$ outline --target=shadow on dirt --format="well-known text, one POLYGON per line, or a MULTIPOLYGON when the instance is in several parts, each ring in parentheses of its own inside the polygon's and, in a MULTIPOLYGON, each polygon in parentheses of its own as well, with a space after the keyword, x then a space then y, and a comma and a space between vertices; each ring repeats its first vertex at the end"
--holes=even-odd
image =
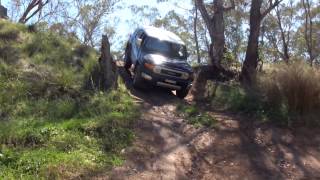
POLYGON ((172 92, 156 88, 152 88, 147 90, 137 90, 132 87, 132 79, 123 68, 119 68, 119 72, 131 94, 149 105, 143 107, 143 118, 136 123, 137 140, 134 146, 127 154, 128 164, 122 169, 115 170, 111 175, 111 179, 166 179, 167 175, 172 175, 169 179, 273 179, 317 179, 320 175, 320 143, 319 130, 305 130, 293 131, 289 129, 277 127, 269 123, 261 123, 251 118, 245 117, 235 114, 216 112, 212 112, 219 123, 219 125, 213 129, 205 128, 196 128, 187 124, 185 120, 173 113, 171 106, 176 105, 176 102, 184 102, 176 97, 172 92))
POLYGON ((320 150, 319 148, 320 138, 311 134, 318 134, 320 130, 310 130, 309 134, 302 128, 296 132, 288 129, 276 127, 272 125, 264 123, 258 123, 239 117, 227 117, 232 119, 232 121, 237 122, 237 126, 233 127, 227 127, 221 126, 215 129, 211 137, 213 141, 203 148, 197 148, 197 143, 193 146, 196 150, 196 155, 192 166, 197 168, 192 172, 196 179, 206 179, 216 177, 212 179, 241 179, 245 177, 248 179, 260 179, 264 180, 273 179, 319 179, 320 173, 320 150))

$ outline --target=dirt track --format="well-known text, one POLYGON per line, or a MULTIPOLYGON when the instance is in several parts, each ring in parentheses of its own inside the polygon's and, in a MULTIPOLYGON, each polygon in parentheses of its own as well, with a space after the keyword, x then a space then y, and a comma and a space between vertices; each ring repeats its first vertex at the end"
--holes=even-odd
POLYGON ((211 129, 202 128, 197 129, 185 123, 185 120, 181 118, 175 113, 175 109, 178 102, 183 103, 188 103, 178 99, 172 94, 168 92, 159 90, 146 91, 142 92, 133 89, 131 85, 131 80, 125 73, 123 69, 119 70, 132 94, 134 96, 141 101, 143 109, 141 118, 137 123, 135 129, 137 135, 137 139, 132 147, 128 148, 125 152, 127 160, 124 166, 115 168, 110 174, 98 176, 94 179, 147 179, 163 179, 167 180, 176 179, 269 179, 320 179, 320 130, 307 130, 301 129, 295 132, 285 129, 278 128, 268 124, 258 123, 234 114, 223 113, 219 112, 210 112, 219 122, 217 128, 211 129))

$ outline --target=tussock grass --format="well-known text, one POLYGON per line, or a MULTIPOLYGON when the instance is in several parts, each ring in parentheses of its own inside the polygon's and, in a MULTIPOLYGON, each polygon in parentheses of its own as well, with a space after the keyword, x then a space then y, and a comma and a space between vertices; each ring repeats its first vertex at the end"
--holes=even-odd
POLYGON ((281 109, 285 109, 288 116, 288 123, 293 123, 298 121, 305 124, 319 123, 320 101, 320 74, 317 69, 313 68, 306 64, 301 62, 296 62, 290 65, 280 65, 276 67, 272 73, 263 76, 260 80, 260 88, 269 106, 274 108, 281 109))
POLYGON ((212 99, 212 103, 215 108, 219 108, 231 110, 247 114, 255 115, 259 120, 276 122, 282 125, 290 126, 295 124, 304 125, 319 125, 320 109, 320 74, 318 70, 302 62, 296 62, 289 65, 284 64, 274 65, 264 72, 258 75, 258 79, 256 85, 251 88, 253 89, 245 89, 236 84, 220 85, 216 85, 214 97, 212 99))
POLYGON ((14 41, 18 39, 20 34, 23 33, 25 33, 27 31, 27 27, 21 24, 14 24, 4 20, 0 20, 0 39, 2 42, 7 41, 14 41))

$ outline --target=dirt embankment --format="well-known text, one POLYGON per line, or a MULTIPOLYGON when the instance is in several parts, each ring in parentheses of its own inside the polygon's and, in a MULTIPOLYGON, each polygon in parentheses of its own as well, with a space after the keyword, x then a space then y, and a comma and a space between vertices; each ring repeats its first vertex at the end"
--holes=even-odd
POLYGON ((269 124, 255 123, 249 119, 233 114, 229 114, 225 112, 208 112, 218 120, 218 125, 214 129, 202 128, 196 128, 186 124, 186 121, 177 114, 175 110, 178 103, 188 103, 178 99, 171 93, 154 89, 150 91, 137 91, 132 88, 130 78, 125 74, 123 69, 119 70, 132 94, 142 105, 143 109, 141 118, 137 123, 135 127, 137 138, 133 146, 125 150, 127 160, 124 166, 116 168, 110 173, 96 177, 96 179, 169 179, 262 179, 320 179, 320 137, 319 130, 301 129, 294 132, 288 129, 282 129, 269 124))

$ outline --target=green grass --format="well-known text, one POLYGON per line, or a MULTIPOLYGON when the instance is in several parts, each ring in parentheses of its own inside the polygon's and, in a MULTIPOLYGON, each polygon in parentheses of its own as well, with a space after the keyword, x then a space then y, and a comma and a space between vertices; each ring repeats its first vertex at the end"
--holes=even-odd
POLYGON ((86 81, 97 61, 98 54, 94 49, 81 45, 75 38, 61 37, 49 31, 35 32, 29 32, 25 26, 13 24, 5 21, 0 21, 0 48, 12 49, 0 57, 0 179, 64 179, 77 178, 107 170, 114 166, 122 165, 123 159, 119 152, 133 142, 134 135, 131 129, 135 119, 139 116, 138 108, 127 92, 122 82, 119 82, 119 89, 109 92, 91 91, 84 89, 86 81))
POLYGON ((94 169, 103 169, 121 164, 119 153, 122 149, 131 144, 135 134, 130 130, 135 119, 138 118, 138 111, 128 95, 123 92, 111 92, 110 94, 100 93, 89 95, 90 99, 85 103, 77 105, 69 99, 65 100, 49 101, 39 100, 35 102, 28 102, 9 120, 2 122, 0 129, 0 179, 6 177, 12 177, 13 179, 21 177, 48 177, 47 171, 59 176, 63 176, 67 173, 84 173, 89 170, 94 169), (57 169, 63 168, 64 172, 52 172, 49 170, 53 167, 57 169), (73 172, 76 168, 77 172, 73 172))
POLYGON ((180 103, 177 107, 177 112, 183 117, 187 120, 188 124, 191 124, 195 126, 196 127, 203 127, 201 126, 207 127, 211 127, 209 128, 215 127, 215 126, 217 122, 213 117, 206 112, 203 112, 198 109, 195 105, 187 105, 180 103))
POLYGON ((286 118, 286 113, 281 111, 284 109, 278 108, 274 108, 267 103, 263 95, 259 89, 252 89, 249 91, 242 88, 240 84, 219 84, 217 88, 214 96, 211 100, 211 104, 213 108, 217 109, 230 111, 243 114, 245 115, 252 116, 256 119, 260 121, 267 121, 272 120, 286 118))

